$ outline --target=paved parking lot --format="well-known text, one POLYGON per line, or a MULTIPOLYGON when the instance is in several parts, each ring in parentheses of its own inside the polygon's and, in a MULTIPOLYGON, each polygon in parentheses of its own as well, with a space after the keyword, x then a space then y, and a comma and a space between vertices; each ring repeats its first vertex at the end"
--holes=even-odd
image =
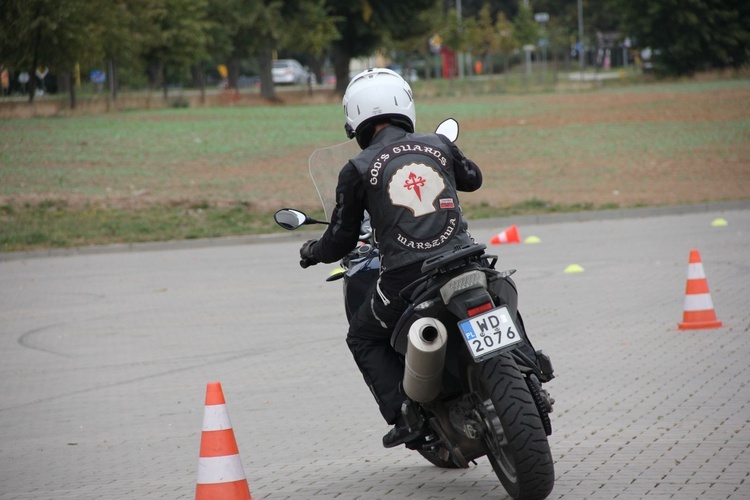
MULTIPOLYGON (((0 256, 0 499, 190 498, 194 497, 206 382, 221 381, 251 491, 256 499, 507 498, 485 458, 467 470, 440 470, 404 448, 384 450, 379 441, 387 430, 346 348, 340 285, 323 281, 332 265, 301 270, 294 259, 304 234, 276 237, 90 250, 69 255, 0 256)), ((556 399, 551 444, 556 463, 556 485, 550 498, 737 498, 750 497, 750 204, 658 215, 635 211, 610 219, 557 221, 553 218, 481 221, 473 225, 474 238, 483 243, 511 223, 518 223, 522 238, 538 236, 541 243, 492 246, 503 268, 515 268, 525 322, 534 344, 551 355, 558 377, 547 386, 556 399), (688 258, 691 248, 700 250, 716 313, 725 326, 712 330, 680 331, 688 258), (585 270, 571 275, 563 272, 572 263, 585 270), (721 216, 729 225, 715 228, 710 223, 721 216)))

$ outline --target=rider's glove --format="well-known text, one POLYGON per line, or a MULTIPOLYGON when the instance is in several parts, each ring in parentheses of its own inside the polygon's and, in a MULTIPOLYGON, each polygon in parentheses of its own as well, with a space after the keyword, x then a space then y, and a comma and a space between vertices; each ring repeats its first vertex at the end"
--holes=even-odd
POLYGON ((305 242, 300 249, 300 265, 302 268, 306 268, 319 262, 314 256, 312 252, 313 247, 317 241, 316 239, 312 239, 305 242))

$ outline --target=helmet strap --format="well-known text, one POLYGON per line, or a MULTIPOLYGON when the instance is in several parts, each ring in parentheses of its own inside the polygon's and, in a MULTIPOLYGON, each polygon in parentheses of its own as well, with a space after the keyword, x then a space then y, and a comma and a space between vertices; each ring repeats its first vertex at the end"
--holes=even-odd
POLYGON ((344 128, 346 132, 347 138, 352 139, 356 137, 356 133, 349 123, 346 123, 344 128))

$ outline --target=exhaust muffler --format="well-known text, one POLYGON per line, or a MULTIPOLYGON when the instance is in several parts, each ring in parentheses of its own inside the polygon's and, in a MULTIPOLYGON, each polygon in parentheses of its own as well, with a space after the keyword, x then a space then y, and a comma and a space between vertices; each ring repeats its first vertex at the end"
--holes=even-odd
POLYGON ((441 388, 447 341, 447 334, 446 329, 442 322, 434 318, 420 318, 409 328, 403 385, 404 391, 409 398, 420 403, 429 403, 438 397, 441 388))

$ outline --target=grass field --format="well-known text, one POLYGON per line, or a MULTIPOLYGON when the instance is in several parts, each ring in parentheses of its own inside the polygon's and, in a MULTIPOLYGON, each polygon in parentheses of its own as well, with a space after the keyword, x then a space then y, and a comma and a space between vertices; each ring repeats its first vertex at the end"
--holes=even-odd
MULTIPOLYGON (((314 212, 320 203, 307 173, 307 158, 314 149, 345 141, 341 108, 337 105, 281 105, 124 112, 90 116, 0 121, 0 251, 98 244, 223 236, 276 231, 270 216, 276 208, 292 205, 314 212)), ((582 92, 421 98, 415 85, 419 131, 431 131, 444 117, 456 117, 462 125, 458 146, 482 167, 486 184, 480 191, 462 196, 462 205, 470 218, 545 211, 560 211, 750 199, 750 80, 635 85, 582 92)))

